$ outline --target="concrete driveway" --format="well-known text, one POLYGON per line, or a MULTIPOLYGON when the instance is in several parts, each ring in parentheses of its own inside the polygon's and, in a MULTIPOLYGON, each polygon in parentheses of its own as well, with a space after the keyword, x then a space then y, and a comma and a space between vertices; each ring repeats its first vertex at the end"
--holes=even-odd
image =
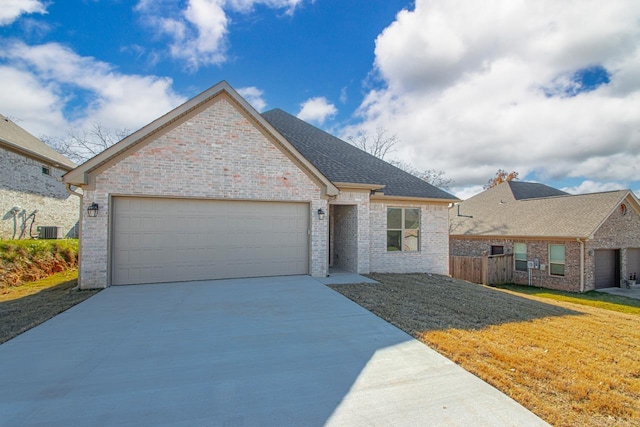
POLYGON ((148 426, 170 425, 175 426, 309 426, 408 425, 461 426, 533 426, 546 424, 511 399, 396 328, 308 276, 285 277, 117 287, 109 288, 57 317, 0 346, 0 426, 96 426, 117 425, 148 426))

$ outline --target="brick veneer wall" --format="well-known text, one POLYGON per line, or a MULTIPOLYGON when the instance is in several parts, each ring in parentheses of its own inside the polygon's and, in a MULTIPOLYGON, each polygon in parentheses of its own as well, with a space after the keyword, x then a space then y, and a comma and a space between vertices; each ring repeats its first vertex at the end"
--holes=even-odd
POLYGON ((109 204, 111 195, 126 195, 179 197, 310 202, 311 247, 310 252, 311 274, 315 276, 327 276, 327 221, 319 221, 316 213, 319 208, 327 210, 327 202, 322 197, 321 188, 300 169, 224 97, 206 109, 95 176, 95 188, 85 192, 83 213, 93 201, 100 205, 99 217, 93 218, 83 217, 81 288, 105 287, 108 283, 109 204))
POLYGON ((413 272, 426 272, 447 275, 449 271, 448 209, 446 205, 401 203, 385 203, 371 202, 370 207, 369 221, 370 231, 370 268, 372 272, 404 273, 413 272), (421 209, 421 225, 420 250, 416 252, 387 252, 387 207, 412 207, 421 209))
POLYGON ((76 227, 79 217, 79 198, 68 193, 63 183, 58 180, 66 171, 43 163, 15 152, 0 148, 0 197, 0 211, 2 220, 0 224, 0 239, 16 239, 21 237, 23 224, 27 226, 22 238, 29 238, 29 228, 32 220, 27 218, 37 209, 32 229, 33 235, 37 235, 37 226, 55 226, 62 227, 67 237, 77 237, 76 227), (9 212, 15 207, 23 208, 15 217, 9 212), (50 175, 43 174, 42 166, 47 166, 50 170, 50 175))
MULTIPOLYGON (((595 234, 593 240, 589 240, 586 245, 587 254, 598 249, 620 249, 620 267, 621 279, 629 279, 627 248, 640 248, 640 218, 634 209, 630 208, 630 203, 626 202, 627 209, 624 216, 618 207, 601 226, 595 234)), ((585 290, 591 290, 595 288, 595 257, 589 254, 586 258, 585 281, 585 290)))
MULTIPOLYGON (((505 253, 514 253, 514 243, 527 243, 527 260, 538 258, 540 263, 545 265, 545 269, 532 269, 532 286, 576 292, 580 291, 580 245, 577 241, 559 240, 523 240, 501 239, 466 239, 457 237, 450 239, 450 255, 455 256, 480 256, 484 250, 490 253, 491 245, 504 246, 505 253), (565 244, 565 276, 551 276, 549 269, 549 244, 565 244)), ((516 271, 514 265, 514 272, 513 283, 524 285, 529 285, 529 272, 516 271)))

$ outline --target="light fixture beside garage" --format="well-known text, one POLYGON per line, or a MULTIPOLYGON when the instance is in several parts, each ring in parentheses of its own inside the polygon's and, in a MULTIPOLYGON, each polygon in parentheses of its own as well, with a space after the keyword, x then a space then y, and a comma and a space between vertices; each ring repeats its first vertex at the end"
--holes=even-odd
POLYGON ((321 208, 319 208, 317 212, 319 221, 320 220, 324 220, 325 216, 325 211, 321 208))
POLYGON ((97 203, 93 202, 87 209, 88 216, 91 217, 97 217, 99 209, 99 205, 97 203))

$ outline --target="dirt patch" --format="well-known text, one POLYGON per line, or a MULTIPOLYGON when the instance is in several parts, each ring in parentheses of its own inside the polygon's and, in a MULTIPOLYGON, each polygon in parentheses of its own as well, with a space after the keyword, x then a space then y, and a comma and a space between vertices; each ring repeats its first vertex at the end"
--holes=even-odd
POLYGON ((372 278, 381 284, 334 285, 330 287, 420 340, 513 398, 551 424, 559 426, 589 425, 596 426, 640 426, 640 351, 640 316, 529 296, 523 296, 442 276, 421 274, 372 274, 372 278))
POLYGON ((12 288, 12 293, 6 293, 0 296, 0 344, 42 323, 73 306, 83 301, 98 292, 97 290, 78 290, 74 289, 77 285, 77 279, 72 279, 51 284, 46 282, 41 286, 27 286, 28 289, 12 288))

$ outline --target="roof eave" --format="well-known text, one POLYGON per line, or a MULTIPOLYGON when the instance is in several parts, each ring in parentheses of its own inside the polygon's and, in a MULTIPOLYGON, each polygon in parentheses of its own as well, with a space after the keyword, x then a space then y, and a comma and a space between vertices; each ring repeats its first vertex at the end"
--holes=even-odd
POLYGON ((594 237, 590 236, 544 236, 540 235, 496 234, 451 234, 450 232, 449 237, 452 238, 481 239, 506 239, 533 240, 570 240, 572 241, 577 239, 584 240, 590 240, 594 237))
POLYGON ((4 139, 0 139, 0 143, 12 151, 26 155, 33 158, 37 160, 48 164, 54 167, 68 171, 73 169, 77 166, 69 164, 65 164, 59 161, 43 155, 13 143, 4 139))
POLYGON ((396 201, 419 202, 437 203, 440 204, 447 204, 453 203, 459 201, 459 199, 449 199, 431 198, 425 197, 403 196, 388 195, 377 193, 371 195, 370 200, 372 201, 385 202, 396 201))

